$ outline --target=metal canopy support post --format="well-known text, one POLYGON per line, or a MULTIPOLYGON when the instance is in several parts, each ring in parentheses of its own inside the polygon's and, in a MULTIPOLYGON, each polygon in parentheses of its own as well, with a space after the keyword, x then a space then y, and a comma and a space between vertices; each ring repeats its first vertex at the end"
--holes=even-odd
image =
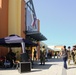
POLYGON ((25 43, 23 42, 20 44, 22 45, 22 49, 23 53, 26 53, 25 48, 25 43))

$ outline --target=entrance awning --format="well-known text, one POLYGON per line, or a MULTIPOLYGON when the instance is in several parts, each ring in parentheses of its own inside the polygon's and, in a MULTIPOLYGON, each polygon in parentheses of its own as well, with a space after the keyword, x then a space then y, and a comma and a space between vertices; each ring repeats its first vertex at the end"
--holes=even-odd
POLYGON ((27 31, 26 36, 34 39, 35 40, 40 41, 47 40, 47 39, 44 35, 39 32, 28 32, 27 31))

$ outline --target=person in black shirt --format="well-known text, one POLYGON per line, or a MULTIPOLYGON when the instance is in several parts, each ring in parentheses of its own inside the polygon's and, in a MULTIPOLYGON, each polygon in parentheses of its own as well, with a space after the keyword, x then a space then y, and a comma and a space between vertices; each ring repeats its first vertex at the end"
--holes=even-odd
POLYGON ((33 60, 36 60, 36 54, 37 52, 34 48, 34 53, 33 60))
POLYGON ((6 58, 10 63, 10 67, 13 67, 13 60, 15 63, 16 59, 16 54, 13 52, 12 51, 11 47, 8 53, 7 52, 6 58))

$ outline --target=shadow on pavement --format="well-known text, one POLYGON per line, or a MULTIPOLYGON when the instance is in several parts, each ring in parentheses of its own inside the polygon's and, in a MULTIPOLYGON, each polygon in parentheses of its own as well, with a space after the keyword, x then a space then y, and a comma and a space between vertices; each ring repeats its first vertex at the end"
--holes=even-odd
POLYGON ((36 72, 41 71, 43 70, 33 70, 30 72, 36 72))
POLYGON ((0 68, 0 70, 17 70, 14 68, 0 68))
POLYGON ((28 73, 35 72, 37 72, 49 69, 52 65, 58 65, 56 64, 44 64, 46 65, 35 64, 31 71, 31 72, 28 73))
POLYGON ((63 62, 63 59, 61 58, 51 58, 53 59, 48 59, 48 62, 63 62))
POLYGON ((45 69, 49 69, 52 65, 58 65, 56 64, 47 64, 43 65, 37 64, 38 65, 34 65, 33 69, 43 69, 41 70, 45 69))
POLYGON ((49 62, 62 62, 64 61, 60 58, 57 59, 56 57, 55 59, 53 58, 51 59, 47 59, 49 60, 45 62, 45 65, 40 65, 40 61, 36 62, 33 66, 33 69, 49 69, 52 65, 56 65, 58 64, 53 64, 49 62))
POLYGON ((71 69, 76 68, 76 67, 68 67, 68 69, 71 69))

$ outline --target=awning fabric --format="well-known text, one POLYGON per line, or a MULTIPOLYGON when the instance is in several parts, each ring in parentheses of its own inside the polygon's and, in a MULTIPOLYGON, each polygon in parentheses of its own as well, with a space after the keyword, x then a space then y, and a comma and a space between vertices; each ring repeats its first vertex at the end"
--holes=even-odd
POLYGON ((17 35, 11 35, 7 37, 5 37, 0 39, 0 46, 11 47, 21 47, 21 43, 24 42, 26 46, 36 46, 38 45, 34 43, 29 40, 23 38, 17 35))
POLYGON ((39 32, 27 32, 26 35, 38 41, 48 40, 47 39, 47 38, 39 32))

